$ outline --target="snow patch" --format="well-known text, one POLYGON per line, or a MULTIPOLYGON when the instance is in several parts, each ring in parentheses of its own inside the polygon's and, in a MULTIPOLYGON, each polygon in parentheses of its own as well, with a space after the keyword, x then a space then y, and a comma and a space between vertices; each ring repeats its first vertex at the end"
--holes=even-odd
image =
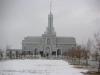
POLYGON ((68 64, 69 63, 62 60, 8 60, 10 61, 6 61, 0 62, 0 75, 84 75, 80 72, 84 72, 86 70, 80 69, 73 68, 73 66, 68 64))

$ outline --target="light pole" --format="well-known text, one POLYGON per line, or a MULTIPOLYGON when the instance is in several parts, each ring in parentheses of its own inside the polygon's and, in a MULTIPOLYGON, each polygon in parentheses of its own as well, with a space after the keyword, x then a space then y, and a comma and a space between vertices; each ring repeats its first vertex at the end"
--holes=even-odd
POLYGON ((99 63, 98 72, 100 72, 100 54, 99 57, 99 63))
POLYGON ((100 72, 100 49, 99 47, 98 58, 98 66, 99 64, 98 68, 98 72, 100 72))

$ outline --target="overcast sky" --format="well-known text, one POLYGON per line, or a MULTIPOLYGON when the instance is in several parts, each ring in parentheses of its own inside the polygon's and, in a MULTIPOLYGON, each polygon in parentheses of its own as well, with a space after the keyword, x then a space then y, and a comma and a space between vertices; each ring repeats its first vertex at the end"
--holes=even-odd
MULTIPOLYGON (((21 43, 25 36, 41 36, 41 34, 43 34, 46 29, 48 21, 49 7, 49 0, 0 0, 0 48, 4 48, 8 45, 12 48, 21 48, 21 43)), ((94 34, 95 33, 100 30, 100 0, 52 0, 52 12, 54 16, 54 24, 55 30, 57 34, 57 36, 63 36, 68 37, 66 36, 71 36, 76 38, 77 43, 82 44, 82 43, 86 43, 88 38, 92 38, 94 34)))

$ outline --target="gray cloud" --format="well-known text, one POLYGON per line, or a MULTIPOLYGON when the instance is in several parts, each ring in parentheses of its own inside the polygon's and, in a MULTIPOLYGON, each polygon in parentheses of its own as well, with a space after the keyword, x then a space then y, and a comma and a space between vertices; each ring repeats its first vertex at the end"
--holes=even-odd
MULTIPOLYGON (((47 26, 48 21, 49 5, 49 0, 0 0, 0 12, 1 10, 0 16, 2 16, 0 19, 1 19, 0 26, 0 37, 1 35, 0 42, 0 47, 6 47, 6 45, 10 45, 13 48, 21 48, 21 43, 22 39, 26 36, 41 36, 41 35, 45 30, 47 26)), ((99 19, 100 21, 100 0, 53 0, 53 6, 52 11, 54 15, 54 25, 56 32, 58 36, 71 36, 75 37, 78 43, 86 43, 86 42, 88 38, 92 38, 93 34, 99 30, 100 28, 99 23, 100 25, 99 19)))

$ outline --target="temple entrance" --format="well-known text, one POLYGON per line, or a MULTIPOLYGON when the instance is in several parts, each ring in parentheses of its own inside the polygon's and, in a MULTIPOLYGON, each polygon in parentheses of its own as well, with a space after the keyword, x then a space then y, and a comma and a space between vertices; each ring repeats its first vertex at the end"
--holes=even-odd
POLYGON ((48 57, 50 54, 50 49, 51 48, 47 47, 45 53, 45 57, 48 57))
POLYGON ((52 56, 56 56, 56 51, 52 51, 52 56))
POLYGON ((45 56, 44 55, 43 51, 40 51, 40 52, 41 57, 45 56))
POLYGON ((57 56, 60 56, 62 54, 60 49, 57 49, 57 56))

